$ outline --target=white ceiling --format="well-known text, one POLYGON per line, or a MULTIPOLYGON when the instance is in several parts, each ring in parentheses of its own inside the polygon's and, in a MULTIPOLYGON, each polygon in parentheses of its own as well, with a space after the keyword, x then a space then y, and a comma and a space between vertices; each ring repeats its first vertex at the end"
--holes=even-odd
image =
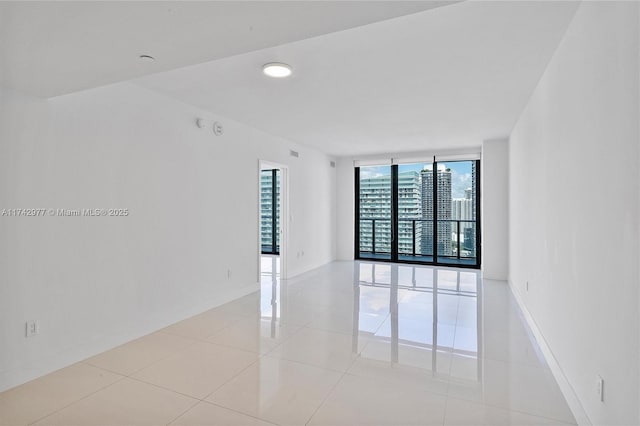
POLYGON ((39 96, 49 97, 129 79, 152 73, 204 62, 307 38, 440 6, 450 1, 280 1, 177 1, 167 2, 145 1, 92 1, 84 2, 48 1, 39 2, 23 1, 4 2, 0 3, 0 84, 39 96), (153 64, 141 63, 138 58, 143 53, 158 58, 153 64))
POLYGON ((477 2, 459 3, 359 27, 141 78, 136 83, 189 103, 335 155, 361 155, 388 152, 406 152, 479 146, 483 139, 508 135, 562 37, 576 9, 575 2, 477 2), (292 78, 277 80, 262 76, 261 65, 271 61, 284 61, 295 70, 292 78))
POLYGON ((359 155, 478 147, 483 139, 508 135, 563 35, 577 7, 577 2, 554 1, 528 2, 504 1, 260 1, 86 2, 0 2, 0 84, 46 98, 133 78, 138 84, 233 119, 335 155, 359 155), (295 69, 291 79, 271 80, 260 73, 262 64, 273 61, 287 62, 295 69), (157 57, 154 63, 144 63, 137 59, 141 53, 157 57))

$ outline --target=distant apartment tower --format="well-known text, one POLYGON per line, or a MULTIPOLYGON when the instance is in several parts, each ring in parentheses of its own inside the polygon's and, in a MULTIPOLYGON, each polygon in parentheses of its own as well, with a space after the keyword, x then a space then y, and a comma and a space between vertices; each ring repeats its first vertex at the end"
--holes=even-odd
POLYGON ((279 224, 280 182, 279 170, 263 170, 262 170, 260 182, 261 214, 261 239, 262 253, 268 253, 279 254, 279 224), (273 182, 274 174, 275 176, 275 194, 273 182))
POLYGON ((472 165, 472 178, 471 189, 472 211, 472 220, 474 220, 473 226, 465 229, 464 234, 465 239, 464 244, 464 249, 470 252, 471 256, 474 257, 476 256, 476 244, 478 225, 477 213, 476 210, 477 200, 476 196, 477 196, 476 190, 477 186, 477 173, 476 166, 477 162, 473 160, 472 165))
POLYGON ((461 241, 460 247, 461 251, 471 251, 474 245, 468 240, 473 239, 474 231, 473 215, 474 205, 472 198, 472 190, 470 188, 465 190, 465 198, 452 199, 452 214, 451 218, 457 222, 452 222, 452 230, 456 243, 459 238, 461 241))
POLYGON ((359 244, 361 252, 389 253, 391 248, 391 178, 389 174, 360 179, 360 239, 359 244))
MULTIPOLYGON (((439 168, 436 173, 437 177, 437 220, 438 218, 436 248, 438 256, 450 256, 453 254, 452 247, 452 226, 450 221, 452 217, 451 180, 451 169, 439 168)), ((421 172, 422 184, 422 218, 425 219, 422 223, 421 253, 427 255, 433 255, 434 240, 433 229, 434 211, 433 212, 434 203, 434 175, 432 166, 426 166, 421 172)))
POLYGON ((422 232, 422 228, 420 219, 422 218, 422 208, 421 201, 422 197, 420 172, 416 171, 406 171, 398 173, 398 251, 399 255, 414 255, 420 253, 420 244, 422 232))
MULTIPOLYGON (((360 179, 360 239, 359 243, 361 252, 389 253, 391 249, 391 219, 392 215, 391 196, 391 175, 382 175, 360 179)), ((398 242, 398 253, 412 253, 413 244, 412 222, 400 219, 421 219, 420 186, 420 175, 416 170, 398 173, 398 215, 399 219, 398 242)), ((418 236, 421 230, 417 230, 418 236)))
POLYGON ((469 198, 462 199, 452 199, 452 213, 451 219, 456 220, 473 220, 473 201, 469 198))
MULTIPOLYGON (((472 210, 472 214, 473 220, 477 220, 476 211, 476 186, 477 188, 476 181, 477 177, 476 166, 477 161, 473 161, 472 164, 472 174, 471 195, 471 199, 473 203, 472 210)), ((467 189, 465 192, 470 190, 467 189)), ((474 243, 474 248, 475 246, 475 241, 474 243)))

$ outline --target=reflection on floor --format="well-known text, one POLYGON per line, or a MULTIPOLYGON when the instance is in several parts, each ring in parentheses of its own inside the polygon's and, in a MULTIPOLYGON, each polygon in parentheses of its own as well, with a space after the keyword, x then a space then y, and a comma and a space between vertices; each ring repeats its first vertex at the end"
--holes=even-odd
POLYGON ((261 275, 275 278, 279 278, 280 274, 280 257, 277 255, 265 254, 261 254, 261 275))
POLYGON ((280 280, 278 257, 263 258, 261 291, 209 311, 0 395, 0 424, 154 424, 199 425, 207 424, 388 425, 431 424, 516 425, 563 424, 575 422, 505 283, 482 280, 477 271, 363 262, 335 262, 290 280, 280 280))

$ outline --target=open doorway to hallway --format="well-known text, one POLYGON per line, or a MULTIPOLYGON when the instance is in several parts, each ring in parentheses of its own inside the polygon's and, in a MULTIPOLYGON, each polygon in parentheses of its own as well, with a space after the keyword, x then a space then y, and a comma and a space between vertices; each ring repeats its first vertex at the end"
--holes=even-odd
POLYGON ((280 171, 276 168, 271 169, 262 169, 260 175, 260 196, 261 204, 260 209, 261 215, 260 228, 261 250, 261 254, 279 255, 280 241, 279 222, 280 224, 280 171))
POLYGON ((285 213, 286 201, 286 168, 276 164, 260 161, 259 180, 259 258, 260 281, 263 281, 265 276, 280 277, 283 264, 286 236, 286 222, 280 219, 288 217, 285 213))

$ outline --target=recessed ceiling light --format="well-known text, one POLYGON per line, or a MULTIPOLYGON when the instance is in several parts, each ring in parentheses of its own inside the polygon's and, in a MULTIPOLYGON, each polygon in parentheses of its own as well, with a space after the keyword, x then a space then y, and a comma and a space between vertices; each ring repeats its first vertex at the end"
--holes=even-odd
POLYGON ((284 63, 278 63, 274 62, 272 63, 268 63, 263 66, 263 71, 265 75, 276 78, 281 78, 291 76, 292 70, 290 66, 284 63))
POLYGON ((155 60, 155 58, 149 55, 139 55, 140 60, 146 62, 154 62, 155 60))

